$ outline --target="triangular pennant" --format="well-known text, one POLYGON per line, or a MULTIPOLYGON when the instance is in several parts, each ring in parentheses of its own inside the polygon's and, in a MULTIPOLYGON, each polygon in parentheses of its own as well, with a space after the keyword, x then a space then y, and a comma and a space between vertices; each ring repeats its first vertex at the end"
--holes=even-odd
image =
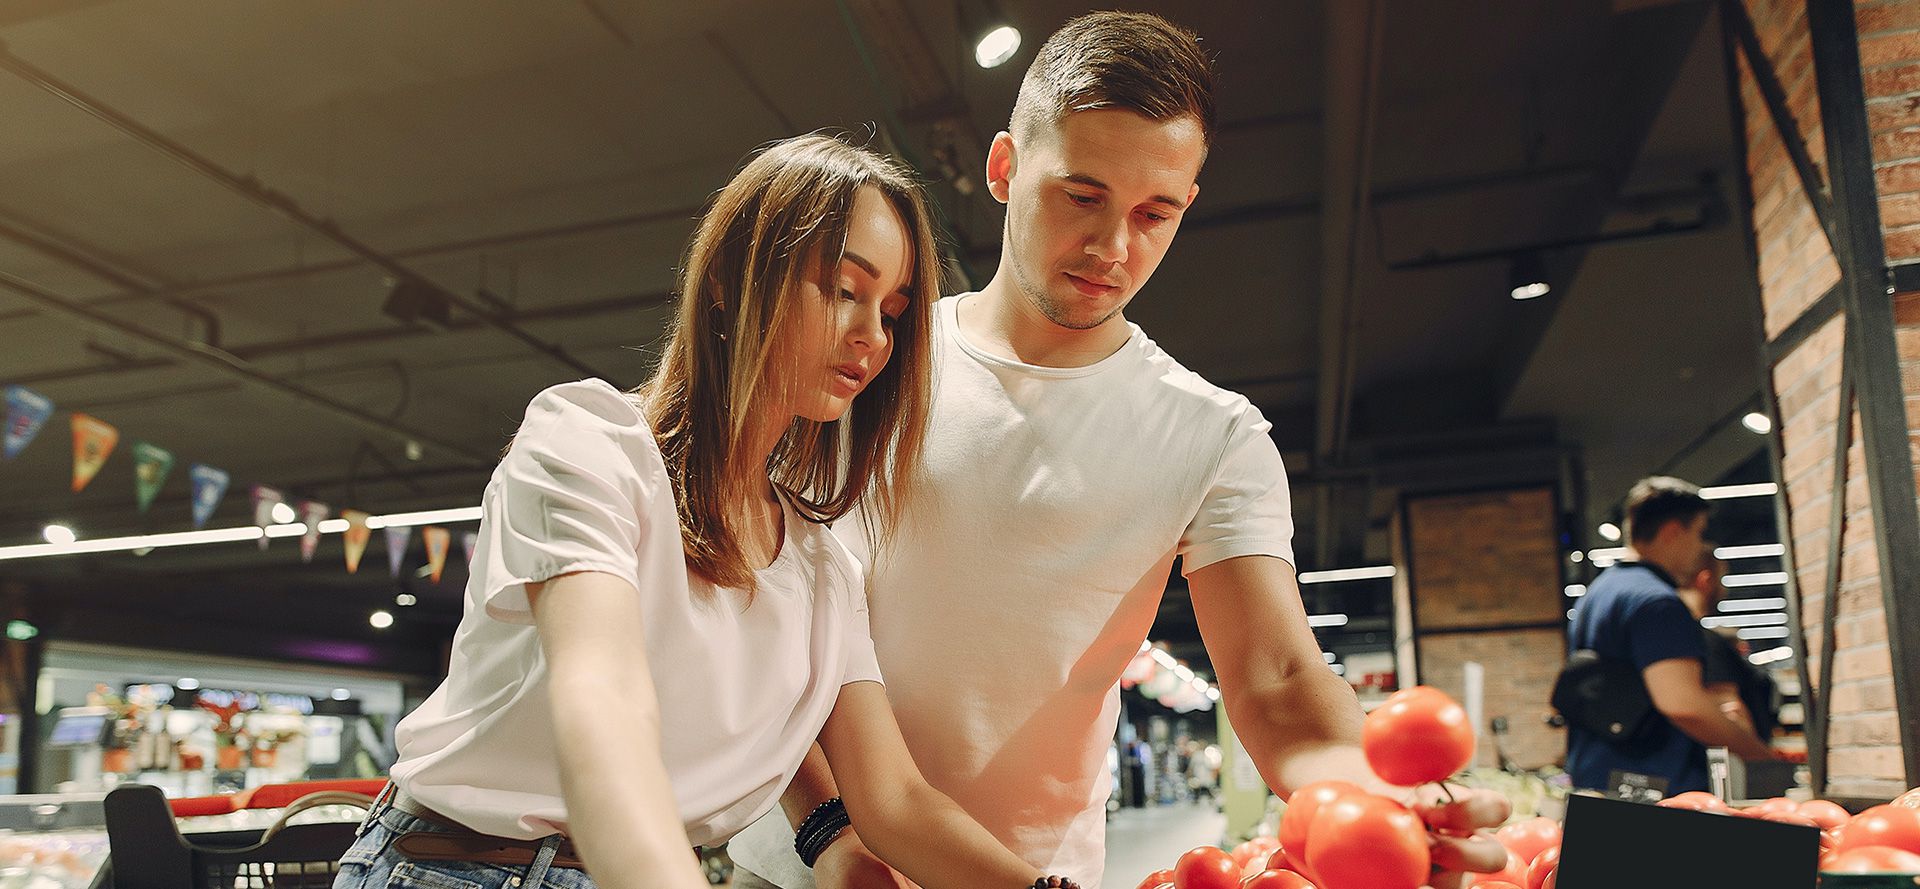
POLYGON ((53 413, 54 406, 51 400, 22 386, 8 385, 5 391, 7 410, 4 437, 4 458, 11 460, 32 441, 53 413))
MULTIPOLYGON (((275 508, 285 502, 284 495, 278 490, 262 485, 254 485, 251 490, 254 507, 254 523, 263 529, 280 523, 274 517, 275 508)), ((268 547, 268 538, 264 535, 258 539, 259 548, 263 550, 268 547)))
POLYGON ((462 535, 462 545, 466 561, 470 564, 474 557, 479 537, 478 533, 474 532, 467 532, 462 535))
POLYGON ((422 529, 422 536, 427 549, 431 580, 435 583, 439 582, 443 572, 450 545, 451 535, 447 529, 433 526, 428 526, 422 529))
POLYGON ((384 529, 390 567, 390 574, 396 579, 398 578, 411 533, 411 526, 401 526, 397 527, 389 526, 384 529))
POLYGON ((202 464, 195 463, 190 466, 189 473, 192 490, 192 512, 194 529, 203 529, 222 499, 230 483, 230 475, 222 470, 202 464))
POLYGON ((110 425, 86 414, 74 413, 71 418, 74 448, 72 490, 77 493, 83 490, 98 473, 117 443, 119 436, 117 429, 110 425))
POLYGON ((371 531, 366 523, 370 515, 364 511, 348 509, 341 512, 341 516, 349 525, 343 533, 346 564, 349 573, 356 573, 362 556, 371 536, 371 531))
POLYGON ((299 507, 300 521, 305 524, 306 529, 301 541, 301 553, 303 563, 310 563, 315 555, 320 535, 320 524, 329 516, 330 509, 327 504, 309 500, 301 503, 299 507))
POLYGON ((145 441, 136 441, 133 446, 133 454, 136 461, 136 493, 139 512, 145 514, 164 484, 174 465, 174 456, 168 451, 145 441))

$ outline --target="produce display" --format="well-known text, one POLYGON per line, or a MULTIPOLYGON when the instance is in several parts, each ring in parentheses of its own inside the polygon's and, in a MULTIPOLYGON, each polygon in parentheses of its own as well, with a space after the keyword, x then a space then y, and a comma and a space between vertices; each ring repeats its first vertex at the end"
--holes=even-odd
MULTIPOLYGON (((1428 883, 1434 837, 1419 815, 1398 800, 1373 794, 1350 782, 1328 781, 1301 786, 1290 796, 1274 836, 1256 837, 1230 850, 1205 845, 1183 854, 1173 867, 1146 876, 1137 889, 1419 889, 1428 883)), ((1777 798, 1739 809, 1708 793, 1687 792, 1659 802, 1659 806, 1792 824, 1821 830, 1821 872, 1832 874, 1920 874, 1920 787, 1891 802, 1854 815, 1833 801, 1777 798)), ((1475 738, 1464 708, 1443 693, 1426 686, 1399 691, 1366 716, 1361 743, 1371 769, 1385 780, 1408 787, 1447 781, 1473 757, 1475 738)), ((1478 875, 1467 881, 1468 889, 1555 889, 1562 846, 1562 824, 1549 817, 1518 818, 1493 834, 1508 852, 1508 863, 1497 873, 1478 875)))

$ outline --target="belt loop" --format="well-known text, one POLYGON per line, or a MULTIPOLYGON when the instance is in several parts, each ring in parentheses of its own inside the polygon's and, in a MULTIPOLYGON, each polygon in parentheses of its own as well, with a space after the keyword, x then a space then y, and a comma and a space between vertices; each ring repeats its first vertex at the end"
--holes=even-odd
POLYGON ((521 889, 540 889, 543 883, 560 846, 567 838, 561 834, 554 834, 543 839, 527 872, 521 889))
POLYGON ((383 787, 356 830, 355 837, 359 838, 377 822, 383 810, 389 805, 396 790, 396 784, 389 780, 383 787))

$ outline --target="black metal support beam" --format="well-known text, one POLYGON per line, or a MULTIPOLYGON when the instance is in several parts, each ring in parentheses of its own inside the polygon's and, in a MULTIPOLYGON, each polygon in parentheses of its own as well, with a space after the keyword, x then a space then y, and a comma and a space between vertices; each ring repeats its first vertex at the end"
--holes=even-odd
MULTIPOLYGON (((1732 17, 1724 8, 1721 13, 1725 83, 1732 120, 1740 227, 1749 267, 1755 274, 1741 278, 1749 293, 1747 318, 1753 340, 1765 346, 1755 368, 1757 388, 1773 431, 1765 437, 1770 471, 1779 486, 1772 500, 1777 537, 1784 544, 1780 562, 1787 579, 1784 588, 1788 618, 1788 643, 1793 652, 1803 711, 1810 717, 1828 692, 1821 686, 1816 699, 1808 664, 1803 611, 1804 600, 1799 584, 1783 466, 1782 419, 1772 379, 1772 366, 1788 352, 1774 350, 1775 344, 1783 344, 1789 352, 1824 322, 1801 323, 1817 313, 1812 308, 1788 328, 1787 334, 1769 343, 1766 338, 1764 297, 1758 275, 1758 245, 1753 222, 1753 195, 1748 166, 1745 118, 1738 61, 1738 39, 1732 17)), ((1810 719, 1803 717, 1809 736, 1809 760, 1815 772, 1816 788, 1823 788, 1825 757, 1824 733, 1816 749, 1810 719)), ((1828 305, 1827 319, 1837 312, 1838 292, 1835 287, 1815 306, 1828 305)))
POLYGON ((1776 363, 1794 351, 1811 336, 1840 314, 1842 302, 1841 283, 1836 283, 1775 337, 1770 341, 1765 340, 1764 329, 1760 334, 1764 347, 1765 359, 1769 365, 1776 363))
MULTIPOLYGON (((1773 65, 1758 37, 1756 29, 1742 0, 1722 0, 1721 13, 1744 52, 1777 133, 1787 151, 1800 180, 1803 191, 1814 210, 1817 220, 1831 243, 1835 243, 1834 210, 1826 185, 1812 160, 1796 119, 1787 105, 1786 94, 1773 65)), ((1743 127, 1735 132, 1744 147, 1745 131, 1743 127)), ((1732 81, 1737 89, 1737 68, 1732 81)))
POLYGON ((1856 393, 1852 366, 1847 360, 1845 339, 1840 357, 1842 368, 1835 428, 1826 561, 1823 588, 1819 684, 1807 716, 1806 730, 1814 793, 1826 794, 1829 775, 1827 753, 1830 745, 1831 707, 1834 653, 1837 642, 1836 622, 1839 614, 1840 587, 1847 521, 1846 494, 1849 472, 1849 454, 1852 443, 1852 416, 1856 393))
POLYGON ((1920 614, 1907 614, 1915 605, 1900 594, 1920 588, 1920 503, 1916 503, 1914 471, 1883 243, 1853 3, 1849 0, 1808 0, 1808 16, 1812 51, 1835 208, 1836 257, 1843 273, 1843 310, 1847 317, 1847 354, 1858 394, 1865 459, 1903 755, 1906 785, 1920 783, 1920 614))

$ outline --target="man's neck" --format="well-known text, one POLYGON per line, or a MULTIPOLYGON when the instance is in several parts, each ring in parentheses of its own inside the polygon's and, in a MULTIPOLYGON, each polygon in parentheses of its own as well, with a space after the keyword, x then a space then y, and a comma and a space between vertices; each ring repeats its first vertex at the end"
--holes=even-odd
POLYGON ((1683 563, 1671 563, 1661 558, 1660 554, 1641 551, 1629 546, 1625 550, 1622 557, 1624 561, 1638 562, 1647 565, 1657 567, 1676 583, 1686 573, 1689 566, 1683 563))
POLYGON ((1123 314, 1116 314, 1096 328, 1079 330, 1063 327, 1046 318, 1024 295, 1018 293, 1004 269, 973 297, 962 301, 956 309, 960 328, 970 341, 996 355, 1035 366, 1066 368, 1089 366, 1113 354, 1125 344, 1131 334, 1123 314))

